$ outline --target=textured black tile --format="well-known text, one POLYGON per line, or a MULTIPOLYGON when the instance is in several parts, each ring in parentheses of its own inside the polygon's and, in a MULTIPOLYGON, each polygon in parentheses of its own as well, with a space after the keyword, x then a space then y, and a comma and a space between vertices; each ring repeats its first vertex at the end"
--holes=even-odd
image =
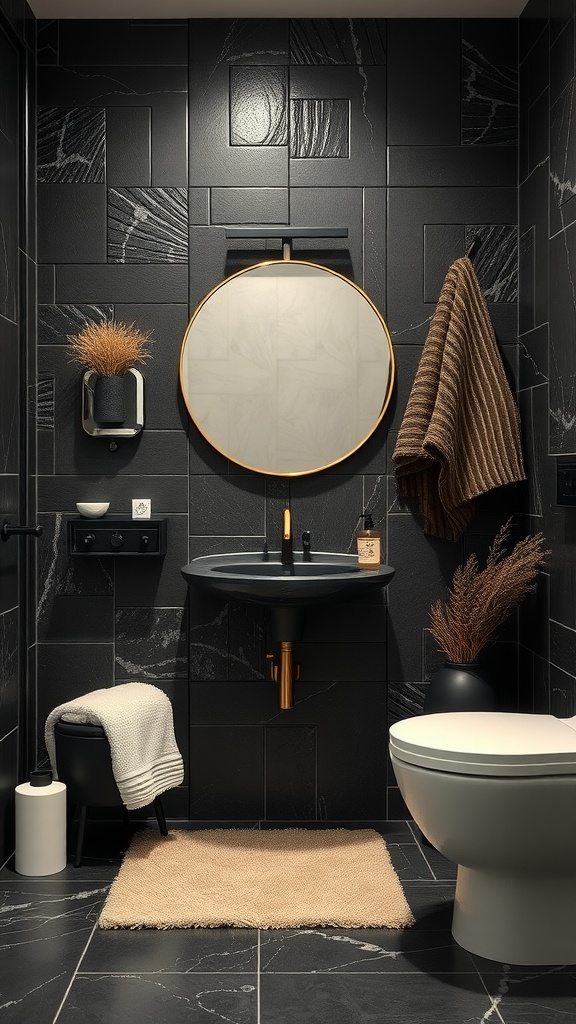
MULTIPOLYGON (((190 640, 189 659, 189 672, 191 681, 205 680, 209 681, 224 680, 228 679, 228 605, 217 599, 190 588, 188 597, 189 615, 189 636, 190 640)), ((191 692, 191 700, 196 698, 203 692, 194 686, 191 692)), ((198 721, 197 713, 192 720, 198 721)))
POLYGON ((98 323, 113 317, 114 313, 113 305, 67 305, 39 304, 38 309, 38 344, 68 344, 67 337, 78 333, 89 323, 98 323))
MULTIPOLYGON (((340 273, 361 285, 363 276, 363 253, 362 249, 363 229, 362 213, 363 205, 362 189, 350 187, 335 188, 329 187, 292 187, 290 191, 290 213, 291 223, 297 225, 316 225, 336 227, 348 227, 348 239, 294 239, 293 257, 306 259, 326 266, 340 273)), ((370 190, 382 194, 383 190, 370 190)))
POLYGON ((386 316, 386 190, 378 188, 367 188, 363 190, 364 204, 363 219, 364 231, 364 250, 363 287, 382 315, 386 316))
POLYGON ((188 300, 188 273, 186 267, 177 265, 90 265, 77 264, 58 266, 56 270, 56 283, 55 300, 60 304, 92 303, 97 304, 114 302, 135 303, 141 302, 166 303, 182 303, 188 300))
POLYGON ((366 643, 365 639, 355 642, 323 643, 319 642, 309 643, 303 642, 298 644, 298 655, 301 665, 301 678, 305 681, 324 681, 328 682, 357 680, 361 682, 366 680, 383 681, 386 676, 386 646, 383 640, 366 643))
MULTIPOLYGON (((467 188, 447 189, 432 187, 428 188, 390 188, 388 198, 388 285, 387 320, 394 344, 423 344, 428 330, 429 320, 434 311, 434 306, 423 301, 423 226, 431 224, 484 224, 510 225, 515 223, 517 211, 517 193, 515 188, 467 188)), ((514 338, 517 330, 514 310, 514 338)), ((473 155, 477 152, 471 148, 469 152, 473 155)))
POLYGON ((349 158, 349 106, 347 100, 329 99, 300 99, 290 101, 290 156, 294 158, 349 158))
POLYGON ((517 174, 517 160, 515 148, 485 145, 481 148, 422 146, 389 146, 389 184, 396 186, 441 186, 445 187, 458 186, 465 187, 480 186, 515 186, 517 174))
POLYGON ((473 225, 466 228, 466 252, 477 238, 480 244, 473 257, 474 268, 487 302, 499 303, 504 302, 516 302, 518 295, 518 234, 516 225, 473 225))
POLYGON ((386 128, 385 113, 386 77, 384 68, 364 67, 361 75, 355 67, 320 68, 299 66, 291 69, 290 79, 291 121, 294 126, 294 112, 298 109, 302 117, 297 121, 298 132, 296 141, 291 129, 291 151, 293 155, 290 161, 290 184, 308 186, 382 186, 386 184, 386 128), (344 107, 338 109, 338 137, 331 142, 336 148, 323 154, 318 137, 324 117, 321 107, 301 107, 304 101, 331 101, 335 99, 346 101, 349 106, 349 158, 343 160, 339 154, 347 155, 343 143, 345 126, 341 115, 347 112, 344 107), (305 110, 315 113, 312 121, 305 115, 305 110))
POLYGON ((42 757, 44 749, 44 725, 47 717, 51 710, 62 703, 113 683, 113 643, 42 643, 37 645, 38 657, 38 696, 37 700, 38 726, 38 753, 42 757))
MULTIPOLYGON (((191 21, 190 26, 190 183, 196 186, 257 186, 286 187, 288 183, 287 149, 284 145, 264 146, 229 146, 230 71, 244 73, 247 64, 265 68, 274 65, 285 65, 288 61, 288 22, 283 19, 272 19, 265 21, 206 19, 191 21)), ((252 105, 253 127, 265 122, 268 115, 258 97, 258 103, 252 105)), ((254 71, 256 77, 263 72, 254 71)))
POLYGON ((19 655, 19 620, 18 609, 14 608, 0 615, 0 733, 3 737, 17 727, 18 720, 19 655))
POLYGON ((228 606, 228 679, 240 681, 266 678, 265 648, 266 628, 266 609, 241 602, 230 602, 228 606))
POLYGON ((158 942, 159 932, 152 930, 127 931, 123 930, 105 931, 98 929, 93 936, 82 965, 85 972, 116 973, 192 974, 255 973, 257 963, 257 932, 249 929, 218 928, 210 929, 167 930, 162 935, 162 941, 158 942))
POLYGON ((456 975, 441 973, 430 976, 423 972, 412 974, 409 986, 404 975, 387 974, 385 984, 374 975, 357 977, 349 975, 326 978, 321 975, 310 974, 262 975, 260 1001, 262 1024, 284 1024, 297 1018, 303 1024, 317 1019, 317 1007, 322 1006, 322 1016, 337 1024, 353 1020, 368 1020, 376 1015, 381 1024, 390 1024, 403 1016, 406 1020, 424 1018, 433 1023, 458 1024, 462 1019, 479 1017, 489 1012, 491 1002, 476 972, 472 971, 456 975))
POLYGON ((190 187, 188 191, 188 204, 189 220, 191 225, 209 224, 210 217, 211 189, 204 187, 190 187))
POLYGON ((453 261, 458 258, 466 251, 465 234, 465 226, 456 224, 424 224, 424 302, 437 302, 438 297, 448 269, 453 261))
POLYGON ((187 680, 188 672, 187 616, 182 608, 146 608, 121 608, 116 611, 115 622, 115 671, 117 680, 169 680, 180 677, 187 680))
POLYGON ((66 184, 54 183, 38 185, 38 259, 44 263, 104 263, 106 259, 106 221, 105 186, 100 184, 66 184))
POLYGON ((286 727, 279 726, 265 729, 265 816, 267 820, 280 819, 298 821, 314 819, 316 811, 315 774, 316 748, 314 726, 286 727))
POLYGON ((0 472, 4 474, 17 473, 18 469, 19 377, 19 334, 17 326, 0 316, 0 363, 2 370, 0 377, 0 472))
POLYGON ((186 513, 188 508, 188 479, 185 475, 177 476, 160 476, 151 474, 144 476, 116 476, 108 478, 100 476, 56 475, 39 476, 39 508, 44 512, 69 512, 76 516, 75 502, 105 500, 110 502, 110 515, 117 513, 123 514, 132 512, 131 502, 133 498, 143 496, 151 499, 153 515, 163 515, 167 513, 186 513))
POLYGON ((455 19, 430 20, 390 19, 388 23, 388 85, 389 89, 388 140, 390 146, 448 146, 461 144, 460 127, 461 51, 460 22, 455 19))
POLYGON ((145 106, 131 106, 123 109, 111 107, 106 111, 106 181, 109 186, 151 186, 151 122, 152 108, 145 106))
POLYGON ((287 72, 285 68, 279 67, 231 66, 230 71, 230 134, 229 141, 231 146, 285 146, 288 140, 287 91, 287 72))
POLYGON ((50 1020, 55 1016, 91 933, 108 887, 90 886, 56 880, 20 880, 2 883, 0 900, 3 908, 3 947, 1 958, 3 999, 10 1009, 10 1015, 15 1021, 23 1008, 38 1019, 50 1020))
POLYGON ((263 778, 264 753, 263 730, 258 727, 222 727, 212 726, 201 728, 192 725, 190 743, 190 813, 192 818, 226 819, 262 818, 264 809, 263 778))
POLYGON ((518 127, 517 20, 512 18, 499 20, 497 32, 487 20, 465 19, 462 28, 462 139, 464 144, 481 145, 513 145, 517 143, 518 127))
MULTIPOLYGON (((145 429, 156 430, 187 428, 188 419, 181 393, 178 376, 178 366, 181 346, 188 321, 188 306, 183 303, 155 303, 150 301, 141 304, 118 302, 115 306, 116 318, 127 323, 136 323, 140 330, 151 333, 151 348, 152 358, 141 368, 145 378, 145 429)), ((172 511, 180 510, 173 507, 172 511)))
MULTIPOLYGON (((38 83, 38 100, 42 106, 78 106, 93 105, 106 108, 131 106, 150 107, 152 111, 151 124, 152 186, 187 186, 186 137, 187 88, 187 67, 168 64, 129 66, 123 61, 118 65, 84 65, 79 74, 76 66, 78 61, 74 59, 71 67, 61 66, 57 67, 45 66, 39 68, 38 83)), ((67 27, 74 36, 72 21, 67 27)))
POLYGON ((190 496, 190 534, 197 536, 205 535, 234 534, 241 536, 262 535, 264 524, 264 481, 263 477, 238 475, 225 478, 214 476, 196 476, 190 496))
POLYGON ((53 263, 47 265, 39 265, 37 269, 37 293, 39 303, 55 303, 55 268, 53 263))
POLYGON ((59 594, 53 596, 49 609, 38 624, 38 642, 84 644, 95 642, 111 643, 113 639, 113 601, 111 597, 101 596, 83 596, 59 594))
POLYGON ((14 812, 15 798, 14 793, 15 787, 19 780, 18 755, 18 747, 19 733, 18 729, 14 729, 7 735, 3 735, 0 741, 0 817, 4 824, 3 828, 0 834, 0 865, 4 864, 14 851, 14 812))
POLYGON ((305 64, 333 66, 339 64, 364 65, 386 65, 386 19, 318 19, 291 19, 290 24, 290 63, 294 65, 305 64))
POLYGON ((576 305, 572 284, 576 270, 576 226, 572 225, 566 231, 552 238, 550 244, 550 452, 554 454, 573 453, 576 445, 576 396, 573 385, 575 371, 573 338, 576 327, 576 305))
POLYGON ((289 215, 288 204, 288 190, 277 188, 212 188, 210 199, 210 221, 214 224, 287 224, 289 215))
POLYGON ((180 573, 180 568, 188 563, 187 516, 170 513, 167 517, 167 553, 164 557, 147 559, 117 559, 115 569, 115 589, 116 607, 180 607, 184 605, 187 591, 185 583, 180 573))
POLYGON ((81 20, 60 22, 60 60, 61 64, 82 65, 130 64, 141 65, 170 64, 183 65, 187 64, 187 27, 184 20, 113 20, 99 19, 86 22, 81 20))
POLYGON ((106 138, 105 110, 92 107, 67 108, 63 107, 48 108, 39 107, 37 118, 37 173, 39 182, 79 183, 104 182, 106 138))
POLYGON ((126 188, 116 187, 108 189, 108 261, 112 263, 136 263, 140 264, 161 263, 188 263, 188 227, 187 190, 183 188, 126 188))

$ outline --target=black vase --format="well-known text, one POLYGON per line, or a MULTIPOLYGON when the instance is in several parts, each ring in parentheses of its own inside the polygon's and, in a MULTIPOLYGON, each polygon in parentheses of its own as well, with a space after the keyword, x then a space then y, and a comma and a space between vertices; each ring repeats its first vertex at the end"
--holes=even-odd
POLYGON ((97 376, 94 385, 94 404, 93 408, 94 420, 97 424, 119 424, 125 422, 124 391, 124 375, 115 375, 113 376, 97 376))
POLYGON ((424 714, 432 713, 464 711, 493 711, 498 709, 499 703, 494 687, 477 663, 461 664, 447 661, 443 668, 439 669, 431 678, 425 699, 423 709, 424 714))

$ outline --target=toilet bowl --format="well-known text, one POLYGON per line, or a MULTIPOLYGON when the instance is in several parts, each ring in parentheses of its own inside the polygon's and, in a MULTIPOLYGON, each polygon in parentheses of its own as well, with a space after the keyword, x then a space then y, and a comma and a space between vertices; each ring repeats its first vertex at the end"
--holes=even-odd
POLYGON ((414 820, 432 845, 458 865, 452 932, 457 942, 471 953, 510 964, 576 964, 576 717, 562 720, 552 716, 490 712, 455 712, 425 715, 400 721, 390 728, 390 754, 400 791, 414 820))

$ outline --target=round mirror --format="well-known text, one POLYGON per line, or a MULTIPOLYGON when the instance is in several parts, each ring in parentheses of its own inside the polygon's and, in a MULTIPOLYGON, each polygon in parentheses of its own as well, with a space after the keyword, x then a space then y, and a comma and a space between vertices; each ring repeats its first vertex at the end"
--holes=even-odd
POLYGON ((394 374, 394 361, 390 336, 384 321, 367 295, 342 275, 321 266, 298 260, 277 260, 246 268, 222 282, 201 301, 186 330, 180 360, 180 384, 189 413, 199 430, 218 451, 245 468, 272 475, 301 475, 324 469, 346 458, 366 441, 381 420, 390 398, 394 374))

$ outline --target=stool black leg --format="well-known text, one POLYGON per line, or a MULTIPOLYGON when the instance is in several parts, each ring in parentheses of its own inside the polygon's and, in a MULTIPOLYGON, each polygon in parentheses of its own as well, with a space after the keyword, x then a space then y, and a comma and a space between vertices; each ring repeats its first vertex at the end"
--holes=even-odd
POLYGON ((81 867, 81 860, 87 814, 87 806, 82 804, 80 811, 75 861, 74 862, 74 867, 81 867))
POLYGON ((163 836, 167 836, 168 832, 163 808, 160 797, 156 797, 153 802, 154 807, 158 823, 160 834, 163 836))

